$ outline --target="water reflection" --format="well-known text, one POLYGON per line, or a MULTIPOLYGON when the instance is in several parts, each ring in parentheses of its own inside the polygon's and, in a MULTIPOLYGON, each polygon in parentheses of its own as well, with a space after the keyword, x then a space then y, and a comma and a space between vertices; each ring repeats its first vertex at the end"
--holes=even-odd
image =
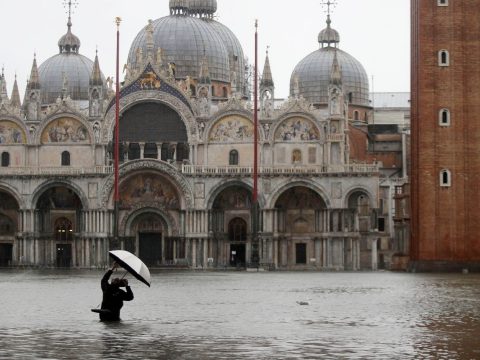
POLYGON ((102 323, 90 309, 99 305, 101 299, 100 282, 102 272, 2 271, 0 275, 0 298, 2 306, 0 321, 0 358, 36 359, 40 358, 57 359, 290 359, 480 359, 480 347, 477 340, 480 329, 480 275, 434 275, 375 273, 155 273, 151 289, 131 279, 135 300, 124 305, 121 323, 102 323), (308 301, 309 306, 299 306, 297 301, 308 301))

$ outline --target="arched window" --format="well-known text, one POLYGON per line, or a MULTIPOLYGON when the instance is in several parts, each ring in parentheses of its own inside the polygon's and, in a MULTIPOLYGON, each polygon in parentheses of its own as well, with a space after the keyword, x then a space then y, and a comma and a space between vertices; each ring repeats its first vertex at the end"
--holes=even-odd
POLYGON ((229 165, 233 165, 234 166, 239 164, 239 154, 237 150, 231 150, 229 154, 229 165))
POLYGON ((359 120, 359 112, 358 111, 354 111, 354 120, 359 120))
POLYGON ((443 187, 450 187, 451 185, 451 173, 449 170, 445 169, 440 172, 440 186, 443 187))
POLYGON ((228 98, 228 91, 227 87, 223 87, 223 96, 224 98, 228 98))
POLYGON ((61 165, 64 166, 70 166, 70 153, 67 151, 63 151, 61 155, 61 165))
POLYGON ((450 111, 447 109, 444 108, 440 110, 439 115, 439 122, 440 126, 450 126, 451 120, 450 111))
POLYGON ((229 224, 229 240, 232 241, 246 241, 247 239, 247 225, 246 221, 240 218, 234 218, 229 224))
POLYGON ((128 148, 128 160, 133 160, 140 159, 140 147, 139 143, 129 143, 128 148))
POLYGON ((440 6, 448 6, 448 0, 437 0, 437 5, 440 6))
POLYGON ((73 239, 73 230, 72 223, 69 219, 65 218, 60 218, 55 221, 55 237, 57 241, 69 241, 73 239))
POLYGON ((439 66, 449 66, 450 62, 449 53, 447 50, 440 50, 438 54, 438 58, 439 66))
POLYGON ((142 156, 146 159, 158 159, 158 149, 156 143, 146 143, 144 146, 144 156, 142 156))
POLYGON ((8 167, 10 164, 10 154, 7 152, 3 152, 1 156, 1 166, 4 167, 8 167))

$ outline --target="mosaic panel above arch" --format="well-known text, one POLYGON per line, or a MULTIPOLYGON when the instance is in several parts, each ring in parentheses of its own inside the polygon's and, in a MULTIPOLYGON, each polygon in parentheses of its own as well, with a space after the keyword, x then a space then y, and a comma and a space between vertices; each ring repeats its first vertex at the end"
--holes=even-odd
POLYGON ((4 120, 0 120, 0 145, 21 144, 26 144, 26 137, 25 133, 21 127, 12 121, 4 120))
POLYGON ((274 137, 275 141, 286 142, 313 141, 320 140, 321 135, 316 125, 311 121, 307 119, 300 117, 292 117, 283 121, 277 128, 274 137))
POLYGON ((130 209, 139 203, 148 204, 154 204, 158 207, 169 209, 180 209, 180 204, 179 197, 177 192, 173 185, 165 178, 156 174, 149 172, 143 173, 143 172, 131 176, 124 180, 120 185, 120 209, 130 209))
POLYGON ((211 130, 208 138, 210 142, 218 142, 222 143, 229 142, 240 142, 253 141, 254 133, 254 128, 253 124, 250 119, 241 116, 235 115, 230 115, 221 119, 214 124, 211 130))
POLYGON ((86 144, 90 143, 91 139, 88 130, 84 124, 77 120, 72 118, 58 118, 49 123, 42 132, 41 139, 42 144, 63 143, 86 144))

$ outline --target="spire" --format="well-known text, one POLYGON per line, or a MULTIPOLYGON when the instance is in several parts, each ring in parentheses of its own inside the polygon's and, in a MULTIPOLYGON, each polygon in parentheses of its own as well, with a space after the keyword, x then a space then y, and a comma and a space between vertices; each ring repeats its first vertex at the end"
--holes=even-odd
POLYGON ((98 51, 97 49, 96 53, 93 67, 92 72, 90 79, 90 85, 103 85, 103 81, 101 75, 101 74, 98 57, 98 51))
POLYGON ((334 53, 334 57, 330 76, 330 84, 337 85, 341 85, 342 83, 342 78, 341 69, 338 60, 337 56, 337 52, 335 49, 334 53))
POLYGON ((2 71, 0 77, 0 103, 2 103, 6 101, 8 101, 8 95, 7 90, 6 81, 4 73, 4 69, 2 66, 2 71))
POLYGON ((27 88, 31 90, 34 89, 40 89, 40 85, 39 78, 37 63, 36 58, 36 54, 34 54, 34 58, 31 71, 30 77, 29 81, 27 85, 27 88))
POLYGON ((274 87, 273 77, 272 76, 269 59, 268 52, 268 48, 267 46, 266 57, 263 72, 261 81, 260 86, 263 87, 274 87))
POLYGON ((209 71, 208 59, 204 50, 204 55, 201 66, 200 71, 198 82, 204 84, 210 84, 211 82, 209 71))
POLYGON ((67 33, 61 37, 58 43, 60 53, 78 53, 81 43, 78 37, 74 35, 71 31, 72 23, 71 19, 72 9, 72 5, 76 6, 78 3, 75 1, 69 0, 68 3, 66 2, 63 4, 68 5, 68 12, 67 33))
POLYGON ((17 81, 17 76, 15 73, 15 79, 11 96, 11 100, 10 102, 12 107, 20 108, 21 106, 21 101, 20 97, 19 92, 17 81))

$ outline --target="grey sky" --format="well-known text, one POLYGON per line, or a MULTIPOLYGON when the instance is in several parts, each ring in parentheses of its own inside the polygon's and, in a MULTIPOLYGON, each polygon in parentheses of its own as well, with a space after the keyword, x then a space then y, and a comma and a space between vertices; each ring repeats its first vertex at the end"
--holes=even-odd
MULTIPOLYGON (((270 59, 276 90, 276 97, 288 97, 290 76, 297 63, 320 46, 317 41, 318 33, 325 27, 326 14, 320 0, 218 0, 217 20, 229 27, 237 36, 249 60, 253 64, 254 44, 254 20, 259 19, 259 71, 263 70, 266 46, 270 46, 270 59)), ((410 83, 410 0, 338 0, 338 5, 333 9, 332 27, 339 31, 341 37, 340 48, 358 59, 364 66, 371 82, 374 75, 374 91, 409 91, 410 83)), ((1 10, 0 32, 2 36, 0 58, 0 65, 4 66, 10 95, 16 72, 22 100, 26 82, 30 72, 34 51, 37 55, 38 65, 58 52, 57 42, 66 31, 67 16, 61 0, 35 0, 13 1, 2 1, 1 10)), ((121 65, 125 64, 130 45, 137 34, 150 20, 169 15, 169 0, 80 0, 72 16, 72 32, 81 39, 80 53, 93 60, 97 46, 102 70, 106 77, 115 75, 115 16, 122 16, 121 35, 121 65)))

